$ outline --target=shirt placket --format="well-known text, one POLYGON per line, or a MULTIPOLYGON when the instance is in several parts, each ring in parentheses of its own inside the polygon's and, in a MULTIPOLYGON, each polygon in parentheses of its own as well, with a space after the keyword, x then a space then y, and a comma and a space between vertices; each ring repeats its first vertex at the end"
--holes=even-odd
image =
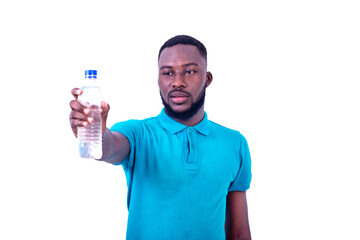
POLYGON ((197 147, 197 143, 196 138, 197 138, 197 134, 195 129, 191 127, 190 126, 187 130, 187 138, 188 142, 189 152, 185 165, 186 170, 191 171, 195 171, 198 169, 199 165, 199 159, 197 147))

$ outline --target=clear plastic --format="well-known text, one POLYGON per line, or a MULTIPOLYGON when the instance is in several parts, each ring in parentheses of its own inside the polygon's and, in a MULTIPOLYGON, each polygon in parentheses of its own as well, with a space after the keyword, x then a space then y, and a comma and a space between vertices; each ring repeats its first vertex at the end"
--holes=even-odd
POLYGON ((79 151, 81 158, 85 158, 100 159, 102 156, 102 132, 101 109, 101 94, 100 87, 96 84, 97 76, 97 72, 94 70, 87 70, 85 74, 85 85, 81 88, 83 92, 78 99, 81 104, 90 109, 89 116, 95 120, 90 124, 86 127, 78 127, 78 131, 79 151))

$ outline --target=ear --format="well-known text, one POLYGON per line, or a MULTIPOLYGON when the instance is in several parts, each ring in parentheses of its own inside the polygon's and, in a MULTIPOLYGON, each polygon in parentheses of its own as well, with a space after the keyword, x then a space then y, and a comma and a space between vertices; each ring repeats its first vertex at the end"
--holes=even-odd
POLYGON ((213 77, 211 73, 211 72, 208 71, 206 74, 206 87, 208 87, 211 83, 213 79, 213 77))

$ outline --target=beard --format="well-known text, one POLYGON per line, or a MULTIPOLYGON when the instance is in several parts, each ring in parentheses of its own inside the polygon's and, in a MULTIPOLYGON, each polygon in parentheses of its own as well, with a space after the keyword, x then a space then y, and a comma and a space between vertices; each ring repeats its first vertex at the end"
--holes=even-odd
POLYGON ((165 100, 160 91, 160 97, 161 95, 162 102, 165 108, 165 113, 166 111, 167 115, 173 118, 181 120, 187 120, 194 116, 204 104, 205 100, 206 91, 206 87, 205 85, 203 89, 196 100, 191 105, 189 109, 181 112, 175 111, 171 108, 171 107, 165 100))

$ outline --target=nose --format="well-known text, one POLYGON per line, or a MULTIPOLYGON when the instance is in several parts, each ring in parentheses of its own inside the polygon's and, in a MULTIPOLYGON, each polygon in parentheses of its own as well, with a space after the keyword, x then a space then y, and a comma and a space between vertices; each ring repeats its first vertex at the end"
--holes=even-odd
POLYGON ((186 83, 184 79, 184 78, 185 77, 180 74, 176 74, 172 82, 172 87, 175 88, 184 88, 186 87, 186 83))

